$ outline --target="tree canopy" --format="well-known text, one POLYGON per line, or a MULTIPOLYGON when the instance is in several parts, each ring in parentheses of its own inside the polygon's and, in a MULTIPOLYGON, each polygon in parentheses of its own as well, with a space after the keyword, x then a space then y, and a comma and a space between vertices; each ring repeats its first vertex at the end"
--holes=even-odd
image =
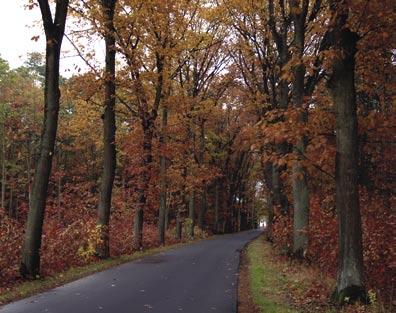
POLYGON ((41 9, 47 42, 45 55, 30 53, 22 67, 11 69, 6 60, 0 59, 1 208, 0 215, 0 290, 10 285, 17 275, 22 252, 22 274, 49 275, 72 266, 86 264, 101 258, 131 253, 142 248, 220 233, 237 232, 257 227, 262 221, 267 223, 266 237, 278 251, 310 262, 338 278, 334 299, 342 303, 353 297, 367 302, 367 290, 374 290, 384 302, 394 300, 394 276, 389 274, 394 266, 394 229, 395 99, 395 16, 393 1, 339 0, 266 1, 206 0, 105 0, 59 1, 30 1, 32 10, 41 9), (67 19, 66 35, 89 69, 66 78, 59 76, 60 48, 67 19), (97 56, 90 46, 93 40, 102 40, 106 51, 103 69, 95 63, 97 56), (29 255, 34 247, 39 262, 29 271, 29 255), (355 271, 352 278, 344 273, 353 267, 355 271), (28 244, 34 233, 38 242, 28 244), (59 123, 48 124, 55 116, 59 123), (25 228, 28 234, 23 245, 25 228))

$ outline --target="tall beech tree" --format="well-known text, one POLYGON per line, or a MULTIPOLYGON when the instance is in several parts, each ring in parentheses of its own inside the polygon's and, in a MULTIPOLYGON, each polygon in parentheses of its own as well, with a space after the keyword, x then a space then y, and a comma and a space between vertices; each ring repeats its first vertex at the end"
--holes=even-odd
MULTIPOLYGON (((294 208, 293 221, 294 225, 293 230, 293 252, 295 256, 304 257, 308 244, 308 236, 307 232, 309 213, 309 194, 308 189, 307 174, 305 169, 302 165, 302 161, 306 148, 306 139, 303 135, 295 145, 295 151, 298 157, 293 166, 292 189, 293 187, 293 210, 294 208)), ((304 0, 300 5, 300 1, 290 0, 289 4, 294 27, 293 32, 293 53, 292 57, 296 64, 293 64, 292 97, 292 101, 294 106, 302 111, 299 118, 301 123, 305 125, 308 115, 307 111, 304 107, 304 82, 306 70, 303 60, 304 49, 305 47, 306 23, 310 2, 309 0, 304 0)))
POLYGON ((359 39, 357 33, 352 30, 348 24, 349 10, 348 1, 334 0, 330 2, 332 14, 332 28, 329 33, 330 41, 334 56, 331 75, 328 85, 336 110, 336 166, 335 170, 336 180, 336 207, 338 215, 339 251, 339 265, 337 279, 337 285, 332 298, 337 302, 342 303, 352 302, 358 300, 367 301, 363 281, 363 256, 361 218, 359 204, 358 171, 358 129, 356 95, 355 78, 355 55, 357 51, 357 43, 359 39))
POLYGON ((59 68, 61 48, 65 27, 69 1, 67 0, 57 0, 54 17, 52 14, 50 5, 48 1, 38 0, 45 32, 46 40, 46 61, 45 80, 44 103, 44 119, 38 160, 37 160, 31 196, 24 243, 22 253, 22 259, 20 267, 20 272, 23 277, 29 277, 36 278, 40 271, 40 251, 42 236, 42 232, 47 195, 48 184, 51 171, 53 155, 58 123, 58 116, 60 101, 59 78, 59 68))
POLYGON ((100 258, 105 258, 109 257, 109 221, 110 217, 112 193, 116 167, 116 148, 115 144, 116 126, 115 106, 116 100, 115 71, 115 62, 116 54, 114 32, 114 24, 113 22, 116 4, 117 0, 101 0, 100 3, 103 11, 104 21, 104 28, 105 50, 106 50, 104 79, 105 83, 104 108, 104 112, 102 117, 103 121, 103 143, 104 147, 103 158, 103 168, 100 195, 100 200, 98 210, 98 225, 100 225, 101 237, 101 243, 97 251, 100 258))
MULTIPOLYGON (((317 17, 323 12, 321 0, 310 1, 308 0, 301 1, 289 0, 290 16, 293 23, 293 40, 290 48, 292 56, 291 60, 292 84, 292 95, 291 100, 293 105, 298 111, 297 125, 299 129, 307 126, 308 118, 308 106, 304 99, 306 98, 311 99, 316 87, 322 78, 320 74, 320 52, 327 45, 325 37, 319 32, 313 33, 307 30, 318 24, 317 17), (307 74, 307 68, 304 57, 310 56, 314 60, 307 66, 311 73, 307 74), (308 53, 307 48, 314 52, 308 53)), ((294 207, 293 222, 293 254, 297 257, 304 257, 306 253, 308 245, 309 201, 308 179, 307 168, 303 164, 306 152, 308 138, 306 134, 302 133, 297 139, 293 147, 293 151, 296 156, 292 168, 293 209, 294 207)))
POLYGON ((127 67, 124 72, 126 82, 131 85, 132 92, 130 104, 134 113, 138 118, 143 134, 141 164, 141 172, 138 179, 138 198, 135 210, 133 232, 133 240, 132 244, 135 249, 142 249, 143 234, 144 212, 147 208, 148 202, 148 192, 151 175, 153 156, 153 146, 154 128, 163 95, 164 81, 164 65, 165 57, 164 53, 167 45, 167 40, 154 20, 157 17, 162 15, 157 11, 160 11, 160 7, 155 3, 146 3, 142 1, 120 1, 121 8, 126 14, 120 16, 115 27, 117 35, 117 42, 120 52, 126 63, 127 67), (153 84, 153 88, 149 88, 144 80, 144 74, 149 72, 155 76, 149 84, 153 84), (147 40, 143 40, 146 35, 148 36, 147 40), (149 68, 156 69, 151 72, 149 68), (144 28, 145 23, 147 27, 146 31, 144 28))

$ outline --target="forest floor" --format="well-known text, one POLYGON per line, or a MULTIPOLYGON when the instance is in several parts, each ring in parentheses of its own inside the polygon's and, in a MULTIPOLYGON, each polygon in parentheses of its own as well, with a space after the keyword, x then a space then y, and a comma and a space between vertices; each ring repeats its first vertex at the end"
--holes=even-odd
POLYGON ((279 254, 265 239, 265 235, 262 235, 252 242, 243 250, 240 265, 238 293, 238 313, 334 313, 338 312, 347 313, 386 313, 390 311, 382 307, 380 303, 374 303, 369 306, 357 305, 359 304, 342 307, 336 307, 329 302, 329 298, 335 284, 335 280, 315 267, 279 254))

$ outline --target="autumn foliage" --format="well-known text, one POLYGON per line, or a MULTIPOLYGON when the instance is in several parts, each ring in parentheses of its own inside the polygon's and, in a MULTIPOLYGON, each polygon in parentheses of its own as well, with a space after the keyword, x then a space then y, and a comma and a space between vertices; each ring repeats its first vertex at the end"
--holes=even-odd
MULTIPOLYGON (((197 238, 210 234, 240 231, 256 227, 262 218, 269 222, 268 238, 280 253, 293 256, 294 188, 299 181, 307 181, 309 223, 303 231, 308 243, 302 255, 304 260, 331 276, 337 273, 339 236, 335 201, 336 133, 336 107, 327 87, 332 65, 343 53, 332 48, 331 33, 334 12, 326 1, 306 1, 303 48, 296 43, 297 22, 303 11, 299 1, 157 1, 119 0, 116 7, 113 32, 117 57, 115 84, 116 144, 117 154, 109 230, 110 256, 114 257, 135 252, 133 227, 138 211, 143 210, 143 249, 159 245, 157 225, 159 220, 160 194, 166 198, 166 244, 191 239, 191 226, 197 238), (178 238, 177 229, 181 224, 182 239, 178 238), (303 83, 298 95, 296 85, 303 83), (302 69, 302 82, 297 78, 302 69)), ((70 36, 78 53, 89 69, 61 79, 61 109, 45 215, 41 252, 41 276, 52 275, 73 266, 81 266, 98 260, 96 247, 101 244, 101 230, 96 221, 103 160, 102 119, 105 75, 94 52, 87 43, 108 33, 98 1, 72 1, 70 36)), ((366 289, 376 294, 388 307, 395 298, 395 166, 396 162, 395 145, 395 18, 391 1, 348 1, 349 26, 359 37, 356 58, 355 82, 358 125, 358 170, 359 200, 363 234, 364 282, 366 289)), ((6 61, 0 59, 1 206, 0 213, 0 291, 21 281, 18 270, 33 178, 39 145, 42 118, 43 60, 40 54, 31 54, 23 67, 10 69, 6 61)))

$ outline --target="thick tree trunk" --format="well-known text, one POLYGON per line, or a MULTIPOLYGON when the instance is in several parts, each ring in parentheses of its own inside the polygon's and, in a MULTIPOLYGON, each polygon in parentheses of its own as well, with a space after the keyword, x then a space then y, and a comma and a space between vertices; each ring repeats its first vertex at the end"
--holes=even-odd
POLYGON ((280 175, 278 167, 275 165, 273 165, 272 168, 272 177, 273 197, 273 203, 278 206, 281 205, 281 200, 282 196, 281 191, 280 175))
MULTIPOLYGON (((293 231, 293 256, 300 258, 304 258, 308 245, 308 232, 309 214, 309 195, 307 181, 306 172, 300 161, 296 161, 293 167, 293 180, 292 184, 294 204, 293 231)), ((303 139, 298 143, 297 148, 303 152, 305 151, 303 139)))
POLYGON ((279 107, 282 109, 287 109, 289 97, 288 95, 289 93, 289 85, 288 81, 284 80, 281 80, 279 84, 279 107))
POLYGON ((102 179, 101 184, 100 199, 98 209, 98 224, 100 228, 101 243, 97 248, 97 253, 100 258, 104 259, 110 257, 109 246, 109 225, 111 206, 112 193, 116 167, 116 154, 115 139, 116 131, 115 108, 115 94, 116 90, 115 83, 115 56, 116 58, 115 46, 114 29, 113 22, 116 0, 102 0, 101 2, 106 20, 105 23, 105 38, 106 56, 105 61, 106 65, 105 70, 105 97, 104 101, 105 107, 103 117, 103 143, 104 147, 102 179))
POLYGON ((196 191, 192 190, 189 197, 189 213, 190 225, 189 234, 190 238, 194 238, 195 217, 195 192, 196 191))
MULTIPOLYGON (((292 184, 293 194, 294 220, 293 231, 293 255, 300 258, 303 258, 307 249, 308 241, 309 203, 309 195, 307 181, 307 174, 305 169, 302 165, 303 154, 305 153, 306 143, 305 137, 301 137, 294 148, 297 158, 293 166, 292 184)), ((307 121, 307 111, 303 108, 304 102, 304 81, 306 70, 303 61, 303 57, 305 42, 305 30, 306 18, 308 7, 306 0, 301 9, 299 1, 289 1, 294 9, 292 14, 294 27, 294 57, 298 63, 294 68, 294 72, 292 92, 292 102, 295 107, 303 110, 300 116, 300 124, 305 125, 307 121)))
POLYGON ((63 38, 68 6, 68 0, 57 1, 55 19, 53 22, 50 7, 48 1, 39 1, 46 37, 46 59, 45 92, 44 97, 45 105, 43 129, 41 139, 39 157, 36 166, 36 171, 34 176, 30 207, 27 220, 24 245, 22 251, 22 257, 20 269, 21 276, 35 278, 39 275, 40 269, 40 252, 44 215, 47 196, 47 189, 52 165, 52 161, 57 130, 60 98, 59 81, 59 67, 61 44, 63 38))
MULTIPOLYGON (((279 67, 279 71, 277 74, 279 83, 276 89, 275 97, 273 105, 282 110, 287 110, 289 103, 289 83, 286 79, 282 78, 284 68, 290 60, 290 54, 288 46, 288 37, 289 27, 287 19, 283 19, 280 23, 277 23, 276 11, 275 7, 274 0, 267 1, 268 9, 268 24, 279 56, 277 63, 279 67)), ((273 204, 281 207, 281 214, 287 214, 289 209, 289 205, 287 197, 284 193, 282 183, 280 179, 280 173, 286 168, 273 166, 273 204)), ((287 152, 287 143, 283 142, 274 146, 277 152, 282 158, 287 152)))
MULTIPOLYGON (((347 8, 333 7, 336 11, 335 25, 332 32, 333 46, 340 53, 333 64, 331 78, 328 85, 336 110, 336 206, 338 215, 339 239, 339 265, 336 289, 332 299, 339 303, 349 303, 357 300, 366 301, 366 296, 363 284, 363 264, 362 241, 361 219, 359 205, 358 180, 358 132, 355 81, 355 55, 358 36, 346 26, 348 15, 347 8)), ((341 5, 341 1, 333 1, 333 6, 341 5)))
MULTIPOLYGON (((167 213, 167 203, 166 196, 167 192, 166 175, 166 156, 163 154, 161 154, 160 159, 160 203, 158 224, 158 228, 159 242, 161 245, 165 244, 165 237, 167 213)), ((164 148, 166 142, 165 133, 167 125, 168 111, 166 106, 164 106, 162 112, 162 133, 160 139, 161 146, 164 148)))

